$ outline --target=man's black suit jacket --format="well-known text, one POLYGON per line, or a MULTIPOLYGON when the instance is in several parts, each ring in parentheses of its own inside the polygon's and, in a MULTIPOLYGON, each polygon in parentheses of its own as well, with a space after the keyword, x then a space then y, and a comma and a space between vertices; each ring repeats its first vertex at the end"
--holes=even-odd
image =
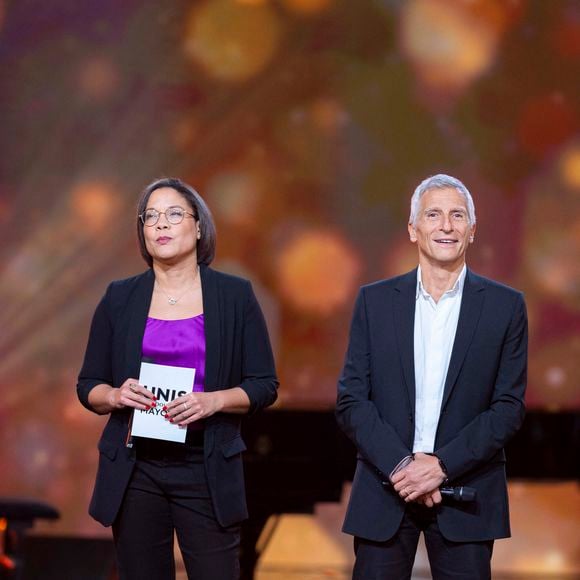
MULTIPOLYGON (((444 537, 452 541, 481 541, 510 536, 504 446, 523 422, 527 359, 527 317, 522 293, 475 274, 468 269, 464 286, 457 329, 445 385, 434 450, 446 466, 451 484, 469 486, 477 490, 476 502, 465 504, 447 502, 436 508, 439 527, 444 537)), ((357 466, 343 530, 349 534, 376 541, 387 541, 398 531, 406 505, 393 490, 381 484, 398 462, 412 451, 414 435, 415 398, 414 355, 414 323, 417 277, 417 269, 404 275, 362 287, 356 302, 344 368, 338 384, 337 418, 340 425, 356 445, 358 452, 357 466)))
MULTIPOLYGON (((203 298, 206 346, 205 391, 241 386, 250 398, 250 413, 272 404, 277 396, 277 381, 272 353, 264 318, 248 281, 201 266, 200 270, 203 298)), ((84 406, 93 411, 88 399, 89 391, 100 382, 119 388, 128 377, 138 378, 142 353, 142 341, 155 279, 153 270, 110 284, 93 317, 84 363, 80 372, 77 387, 78 396, 84 406)), ((218 522, 224 526, 242 521, 247 515, 241 454, 246 448, 240 434, 241 414, 218 413, 205 420, 204 450, 206 471, 213 504, 218 522)), ((126 446, 131 409, 124 409, 111 413, 98 445, 100 454, 98 472, 89 511, 94 518, 107 526, 113 524, 135 464, 135 451, 126 446)))

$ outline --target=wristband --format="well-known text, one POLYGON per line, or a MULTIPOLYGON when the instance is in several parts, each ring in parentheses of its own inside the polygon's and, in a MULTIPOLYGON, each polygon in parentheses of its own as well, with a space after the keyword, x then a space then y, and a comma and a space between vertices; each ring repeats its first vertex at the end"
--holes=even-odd
POLYGON ((445 478, 443 482, 442 481, 442 485, 446 485, 449 481, 447 468, 446 467, 443 461, 435 454, 432 455, 438 460, 439 464, 440 467, 444 474, 445 478))

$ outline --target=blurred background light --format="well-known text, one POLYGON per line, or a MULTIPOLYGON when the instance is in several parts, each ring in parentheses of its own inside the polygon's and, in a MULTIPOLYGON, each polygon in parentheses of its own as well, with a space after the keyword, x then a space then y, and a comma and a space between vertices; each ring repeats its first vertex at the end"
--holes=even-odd
POLYGON ((100 182, 85 182, 78 185, 71 190, 70 198, 72 217, 73 221, 85 230, 97 234, 101 232, 110 221, 118 219, 118 210, 120 206, 119 200, 114 190, 108 184, 100 182))
POLYGON ((400 36, 402 53, 408 58, 424 87, 451 93, 464 90, 491 67, 495 59, 499 41, 500 29, 494 22, 478 18, 469 7, 470 3, 459 0, 410 0, 404 4, 402 11, 400 36))
POLYGON ((170 128, 170 139, 177 151, 187 151, 194 147, 196 143, 196 139, 201 136, 199 122, 197 118, 191 115, 188 115, 175 121, 173 125, 170 128))
POLYGON ((270 2, 272 0, 233 0, 236 2, 242 5, 254 6, 266 4, 270 2))
POLYGON ((264 191, 264 187, 260 180, 259 176, 248 171, 228 171, 220 173, 209 181, 206 188, 207 195, 214 201, 213 211, 221 216, 230 226, 249 227, 253 225, 259 227, 256 218, 260 202, 264 191))
POLYGON ((281 0, 284 6, 296 14, 309 16, 318 14, 326 10, 333 5, 335 0, 281 0))
POLYGON ((229 0, 207 0, 195 3, 188 18, 184 46, 185 54, 211 77, 217 80, 236 82, 246 81, 260 73, 268 66, 279 48, 282 36, 282 24, 276 10, 268 3, 242 3, 229 0))
POLYGON ((79 90, 88 98, 95 101, 103 101, 113 96, 118 87, 121 78, 116 66, 111 60, 103 56, 94 56, 86 60, 80 64, 78 75, 79 90))
POLYGON ((558 411, 571 405, 580 405, 580 392, 578 388, 578 378, 580 374, 580 338, 567 336, 553 341, 537 352, 530 360, 529 374, 536 396, 540 398, 542 404, 547 408, 553 411, 558 411))
POLYGON ((577 2, 565 2, 560 13, 552 21, 551 40, 557 55, 567 60, 576 60, 580 59, 580 4, 577 2))
POLYGON ((552 152, 554 148, 562 144, 579 130, 578 98, 573 100, 561 92, 552 92, 552 93, 531 97, 523 104, 518 121, 518 135, 522 148, 536 158, 541 158, 544 154, 552 152))
POLYGON ((524 223, 525 244, 522 265, 531 286, 544 295, 563 302, 572 310, 580 311, 580 233, 580 198, 576 191, 565 190, 559 187, 559 180, 556 171, 550 171, 531 187, 524 223))
POLYGON ((580 192, 580 145, 576 144, 564 152, 561 158, 560 166, 561 168, 562 180, 566 186, 580 192))
POLYGON ((408 235, 402 233, 401 235, 392 240, 385 252, 383 260, 383 275, 385 278, 395 276, 402 272, 410 271, 416 266, 417 256, 417 249, 415 245, 410 243, 408 235))
POLYGON ((18 465, 18 470, 22 472, 25 477, 29 479, 37 490, 41 490, 45 486, 58 477, 58 473, 66 467, 66 459, 63 453, 63 443, 58 432, 50 428, 50 426, 36 421, 30 416, 22 419, 18 433, 13 433, 12 444, 7 452, 8 456, 12 460, 10 464, 14 466, 18 465))
POLYGON ((327 316, 344 304, 352 294, 358 279, 360 267, 359 259, 352 245, 337 233, 321 230, 301 232, 288 242, 278 255, 276 262, 278 288, 281 295, 293 308, 327 316))
POLYGON ((332 135, 345 127, 350 117, 340 102, 333 98, 329 97, 321 97, 312 102, 310 106, 310 113, 313 122, 316 128, 325 133, 332 135))

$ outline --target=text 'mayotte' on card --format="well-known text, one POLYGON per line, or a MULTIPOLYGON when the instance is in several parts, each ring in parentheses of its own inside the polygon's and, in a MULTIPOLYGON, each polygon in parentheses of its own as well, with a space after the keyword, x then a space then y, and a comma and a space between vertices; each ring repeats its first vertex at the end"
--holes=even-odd
POLYGON ((180 396, 192 392, 195 378, 195 369, 156 364, 143 362, 140 369, 139 383, 143 385, 157 397, 154 408, 143 411, 134 409, 131 431, 131 436, 143 437, 183 443, 186 439, 187 429, 166 421, 163 406, 180 396))

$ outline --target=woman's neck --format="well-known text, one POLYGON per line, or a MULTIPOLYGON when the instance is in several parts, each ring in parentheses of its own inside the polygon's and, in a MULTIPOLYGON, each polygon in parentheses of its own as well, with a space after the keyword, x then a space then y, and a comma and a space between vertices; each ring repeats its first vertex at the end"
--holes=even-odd
POLYGON ((181 261, 177 264, 165 264, 154 262, 153 267, 156 282, 162 287, 166 289, 177 289, 195 286, 199 281, 199 267, 196 260, 189 260, 185 261, 181 261))

